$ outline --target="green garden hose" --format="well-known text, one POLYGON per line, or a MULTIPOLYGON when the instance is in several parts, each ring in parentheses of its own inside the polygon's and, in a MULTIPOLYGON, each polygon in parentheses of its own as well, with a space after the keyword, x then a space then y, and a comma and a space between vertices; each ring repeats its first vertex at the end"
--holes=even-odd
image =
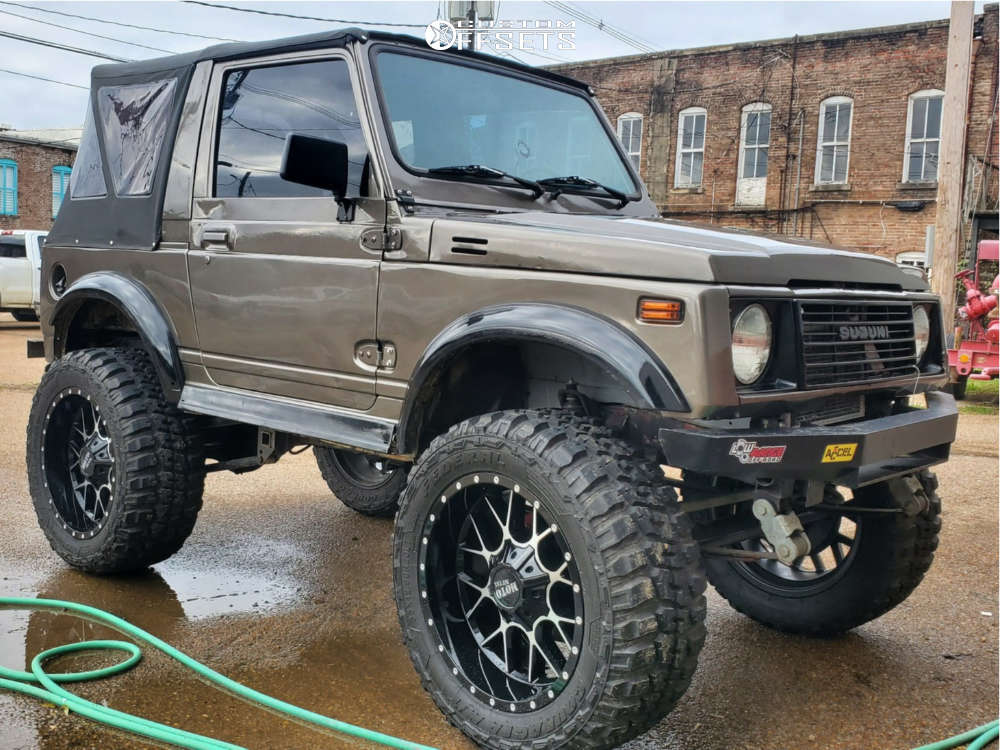
POLYGON ((967 744, 966 750, 981 750, 998 738, 1000 731, 1000 722, 994 721, 977 728, 948 739, 915 748, 915 750, 950 750, 967 744))
MULTIPOLYGON (((98 679, 121 673, 135 666, 141 658, 141 650, 134 644, 122 641, 96 640, 65 645, 43 651, 32 659, 29 673, 0 667, 0 688, 32 696, 104 724, 180 747, 196 750, 243 750, 239 746, 182 730, 112 709, 80 698, 62 688, 60 684, 98 679), (84 650, 115 650, 129 654, 127 659, 110 667, 77 673, 47 674, 44 670, 45 662, 62 654, 84 650)), ((336 720, 290 704, 247 687, 205 666, 149 633, 116 616, 96 608, 68 601, 0 596, 0 607, 68 611, 109 626, 162 652, 205 679, 243 698, 305 722, 400 750, 435 750, 426 746, 336 720)))

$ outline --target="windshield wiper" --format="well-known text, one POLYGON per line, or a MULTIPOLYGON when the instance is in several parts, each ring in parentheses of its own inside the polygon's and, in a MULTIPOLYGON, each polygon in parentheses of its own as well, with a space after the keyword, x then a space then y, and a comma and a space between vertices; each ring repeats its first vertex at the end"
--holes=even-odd
POLYGON ((627 195, 619 190, 609 187, 589 178, 577 176, 566 176, 562 177, 551 177, 538 180, 538 184, 547 188, 552 187, 556 189, 548 191, 554 200, 564 191, 560 188, 576 188, 599 189, 620 202, 616 208, 622 208, 630 202, 638 199, 627 195))
POLYGON ((538 182, 528 179, 509 174, 499 169, 477 164, 468 165, 443 166, 428 169, 427 172, 431 174, 459 176, 463 177, 499 179, 506 178, 511 180, 522 186, 532 190, 536 199, 541 196, 547 191, 538 182))

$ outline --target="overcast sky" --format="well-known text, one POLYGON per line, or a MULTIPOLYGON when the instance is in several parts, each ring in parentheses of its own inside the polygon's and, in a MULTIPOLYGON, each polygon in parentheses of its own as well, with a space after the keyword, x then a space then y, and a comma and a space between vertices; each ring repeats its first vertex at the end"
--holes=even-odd
MULTIPOLYGON (((583 2, 575 0, 572 5, 661 50, 747 41, 946 18, 949 14, 949 2, 612 2, 583 2)), ((210 40, 129 28, 34 10, 27 6, 165 30, 244 40, 258 40, 335 28, 346 24, 259 15, 178 2, 36 2, 21 0, 16 3, 0 2, 0 30, 126 58, 156 57, 164 53, 124 43, 131 42, 173 52, 188 51, 214 43, 210 40), (112 38, 106 39, 85 35, 80 30, 112 38), (51 26, 55 23, 78 31, 51 26), (10 14, 38 19, 41 23, 10 14)), ((0 122, 20 129, 77 126, 82 122, 86 90, 0 72, 0 122)), ((376 21, 419 25, 415 28, 389 29, 423 36, 423 26, 438 17, 439 2, 254 2, 227 0, 228 5, 350 21, 354 24, 382 28, 376 21)), ((89 69, 103 60, 0 36, 0 68, 87 86, 89 69)), ((576 24, 576 50, 548 54, 566 61, 635 54, 636 48, 578 20, 576 24)), ((501 1, 498 16, 504 20, 572 20, 567 13, 547 3, 501 1)), ((521 59, 532 64, 547 64, 555 61, 521 52, 521 59)), ((981 13, 983 2, 976 2, 976 11, 981 13)))

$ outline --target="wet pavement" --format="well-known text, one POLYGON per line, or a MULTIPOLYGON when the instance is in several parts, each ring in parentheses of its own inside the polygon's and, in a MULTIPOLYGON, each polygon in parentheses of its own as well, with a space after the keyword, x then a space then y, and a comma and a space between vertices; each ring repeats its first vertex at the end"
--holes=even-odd
MULTIPOLYGON (((400 641, 391 590, 391 522, 357 516, 331 497, 308 452, 246 475, 210 474, 198 526, 180 554, 139 576, 99 578, 72 572, 51 552, 36 524, 27 491, 24 464, 24 426, 42 361, 24 359, 24 338, 38 335, 38 328, 0 319, 0 594, 70 599, 115 612, 234 679, 282 699, 340 719, 444 749, 472 748, 444 719, 422 690, 400 641)), ((735 613, 713 592, 709 593, 709 635, 693 685, 676 709, 651 732, 627 746, 630 750, 869 749, 902 750, 984 723, 997 715, 998 666, 997 417, 966 413, 952 461, 938 469, 945 512, 941 548, 922 587, 893 612, 840 638, 819 640, 777 634, 735 613)), ((123 676, 72 688, 85 698, 252 748, 330 748, 375 746, 306 728, 208 686, 158 654, 150 652, 138 668, 123 676)), ((0 692, 0 748, 101 750, 152 746, 33 701, 0 692)), ((111 631, 66 615, 0 610, 0 664, 20 669, 40 650, 75 640, 115 636, 111 631)), ((98 662, 101 658, 83 655, 60 662, 67 670, 98 662)))

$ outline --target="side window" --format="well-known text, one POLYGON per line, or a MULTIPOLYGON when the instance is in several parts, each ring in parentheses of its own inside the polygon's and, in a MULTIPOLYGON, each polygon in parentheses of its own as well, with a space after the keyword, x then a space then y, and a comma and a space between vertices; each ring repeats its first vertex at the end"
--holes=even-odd
POLYGON ((636 171, 640 169, 643 119, 642 115, 637 113, 628 113, 618 117, 618 136, 636 171))
POLYGON ((348 195, 362 195, 362 183, 367 153, 346 60, 338 59, 235 70, 226 73, 223 83, 217 146, 214 195, 218 197, 292 197, 329 196, 329 191, 284 181, 279 173, 286 136, 292 132, 344 143, 348 146, 350 164, 348 195))
POLYGON ((17 215, 18 201, 17 162, 7 159, 0 159, 0 215, 17 215))
POLYGON ((702 183, 707 112, 702 107, 691 107, 681 111, 678 116, 678 131, 675 182, 675 187, 699 187, 702 183))
POLYGON ((908 109, 903 182, 933 182, 937 179, 943 92, 939 90, 924 90, 910 96, 908 109))
POLYGON ((26 250, 24 236, 15 236, 13 237, 0 238, 0 258, 26 258, 26 250))
POLYGON ((52 216, 54 219, 57 215, 70 182, 71 168, 66 166, 55 166, 52 170, 52 216))
POLYGON ((820 107, 815 180, 815 184, 847 184, 853 102, 849 97, 838 96, 829 98, 823 101, 820 107))

